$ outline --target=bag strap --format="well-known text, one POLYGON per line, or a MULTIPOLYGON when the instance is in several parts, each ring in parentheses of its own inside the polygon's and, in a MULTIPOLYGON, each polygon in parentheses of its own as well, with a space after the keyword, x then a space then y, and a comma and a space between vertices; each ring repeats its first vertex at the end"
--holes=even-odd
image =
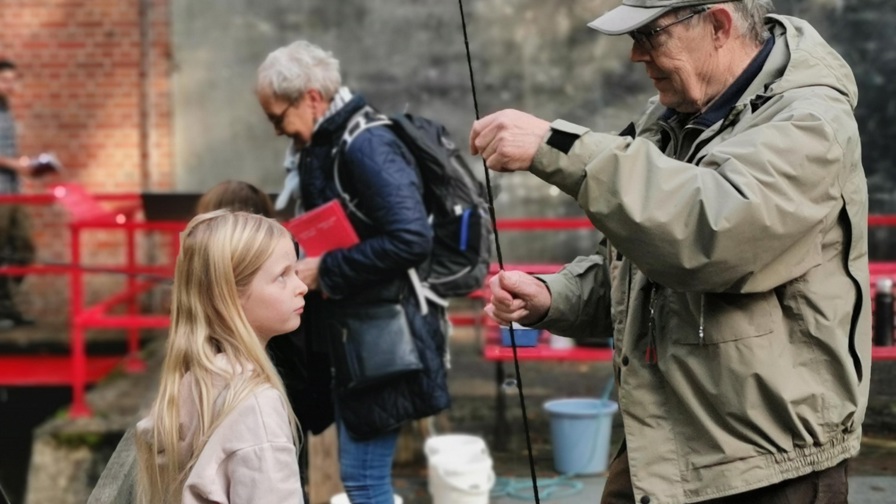
POLYGON ((368 105, 366 105, 352 116, 336 148, 334 166, 334 179, 337 191, 340 197, 351 213, 352 212, 365 222, 372 225, 372 221, 359 210, 356 205, 357 199, 353 200, 350 196, 343 188, 340 180, 339 171, 340 161, 344 152, 346 152, 352 141, 361 133, 370 128, 383 125, 390 125, 393 123, 384 115, 379 113, 374 109, 368 105))
MULTIPOLYGON (((390 126, 394 123, 385 115, 378 112, 368 105, 354 114, 350 120, 336 148, 334 166, 334 179, 337 191, 341 199, 352 213, 369 224, 374 224, 368 217, 364 215, 356 205, 357 200, 353 200, 343 188, 339 176, 339 166, 342 155, 346 152, 352 141, 361 133, 370 128, 380 126, 390 126)), ((421 280, 416 268, 408 268, 408 276, 413 287, 422 315, 427 315, 429 311, 427 300, 432 301, 442 307, 448 307, 448 301, 434 293, 427 283, 421 280)))

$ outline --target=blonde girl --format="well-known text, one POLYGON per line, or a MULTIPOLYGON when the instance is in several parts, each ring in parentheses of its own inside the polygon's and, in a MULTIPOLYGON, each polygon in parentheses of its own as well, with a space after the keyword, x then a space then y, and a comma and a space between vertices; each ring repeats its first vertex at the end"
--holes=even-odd
POLYGON ((294 503, 303 501, 296 453, 299 445, 297 423, 286 398, 281 381, 263 349, 270 338, 296 329, 300 324, 307 287, 298 279, 296 248, 289 233, 276 221, 250 213, 221 210, 197 215, 182 234, 181 250, 175 268, 170 332, 158 395, 149 416, 138 423, 138 501, 144 503, 294 503))

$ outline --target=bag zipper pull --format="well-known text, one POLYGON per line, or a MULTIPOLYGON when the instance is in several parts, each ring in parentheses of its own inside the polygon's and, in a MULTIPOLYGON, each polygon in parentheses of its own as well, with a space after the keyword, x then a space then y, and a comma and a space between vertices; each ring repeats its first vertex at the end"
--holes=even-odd
POLYGON ((645 360, 647 364, 657 364, 658 360, 656 348, 653 343, 649 343, 645 353, 645 360))

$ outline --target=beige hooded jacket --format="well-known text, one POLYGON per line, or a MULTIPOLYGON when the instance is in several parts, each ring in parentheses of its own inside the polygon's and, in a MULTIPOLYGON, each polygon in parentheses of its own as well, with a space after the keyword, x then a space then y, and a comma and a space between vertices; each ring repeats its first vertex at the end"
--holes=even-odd
MULTIPOLYGON (((182 492, 182 504, 303 503, 303 497, 296 448, 293 442, 293 432, 288 418, 287 405, 282 395, 274 387, 266 386, 253 392, 233 409, 210 435, 187 479, 182 492)), ((198 414, 192 388, 192 376, 189 372, 182 382, 179 395, 181 414, 182 440, 190 439, 198 426, 198 414)), ((147 417, 137 424, 137 434, 146 439, 151 439, 152 417, 147 417)), ((186 459, 190 448, 185 441, 179 449, 181 460, 186 459)), ((219 383, 219 397, 226 392, 226 383, 219 383)), ((217 360, 220 365, 230 367, 224 358, 217 360)))
POLYGON ((776 42, 761 71, 728 116, 688 139, 666 154, 659 149, 663 109, 655 100, 637 125, 637 137, 601 134, 558 120, 551 128, 579 136, 567 154, 545 143, 540 147, 530 171, 574 197, 619 253, 580 259, 545 280, 552 294, 552 306, 541 326, 568 336, 585 336, 597 326, 598 303, 611 303, 615 342, 614 362, 634 491, 638 501, 652 504, 693 502, 739 493, 833 466, 858 452, 868 393, 871 339, 867 236, 867 187, 861 163, 859 134, 853 112, 857 99, 856 83, 848 66, 806 21, 774 15, 767 19, 776 42))

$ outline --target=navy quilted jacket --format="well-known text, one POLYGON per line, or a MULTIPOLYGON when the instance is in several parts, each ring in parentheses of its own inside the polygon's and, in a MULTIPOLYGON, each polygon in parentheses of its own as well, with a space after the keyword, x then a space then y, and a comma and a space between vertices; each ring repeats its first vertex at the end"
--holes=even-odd
MULTIPOLYGON (((337 409, 352 434, 360 438, 368 438, 398 427, 404 421, 432 415, 448 407, 450 403, 445 370, 446 335, 443 309, 430 305, 430 314, 423 316, 411 289, 407 274, 407 269, 423 264, 431 253, 433 237, 422 198, 423 188, 411 154, 388 127, 373 127, 359 134, 340 158, 339 174, 342 187, 371 224, 348 212, 361 241, 358 245, 324 254, 319 271, 321 290, 328 298, 344 303, 378 300, 401 300, 407 314, 425 370, 420 374, 355 395, 337 395, 337 409)), ((361 96, 356 96, 341 109, 324 121, 315 132, 310 145, 303 150, 299 165, 300 184, 303 206, 308 210, 339 197, 334 178, 335 149, 350 118, 366 104, 361 96)), ((331 302, 311 295, 305 313, 307 328, 314 338, 316 304, 331 302)))

